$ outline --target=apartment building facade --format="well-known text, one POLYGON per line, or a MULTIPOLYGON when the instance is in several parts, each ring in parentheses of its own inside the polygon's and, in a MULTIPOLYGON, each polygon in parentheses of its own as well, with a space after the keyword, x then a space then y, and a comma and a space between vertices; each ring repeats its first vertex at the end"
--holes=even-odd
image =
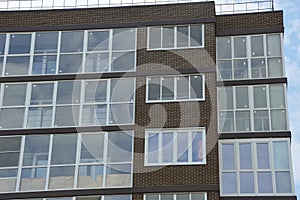
POLYGON ((287 80, 284 70, 283 43, 283 11, 276 11, 222 15, 216 15, 214 2, 191 3, 103 8, 24 11, 2 11, 0 17, 0 61, 1 65, 0 136, 0 199, 89 200, 161 200, 266 199, 296 199, 294 189, 290 145, 291 134, 288 124, 286 93, 287 80))

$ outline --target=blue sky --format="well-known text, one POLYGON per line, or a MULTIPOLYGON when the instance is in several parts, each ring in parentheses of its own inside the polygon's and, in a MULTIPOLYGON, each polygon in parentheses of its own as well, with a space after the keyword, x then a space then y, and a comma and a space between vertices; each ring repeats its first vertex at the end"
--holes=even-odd
MULTIPOLYGON (((288 101, 290 124, 290 128, 292 132, 292 153, 294 170, 295 186, 296 193, 299 199, 300 197, 300 156, 296 154, 300 152, 300 133, 296 130, 300 130, 300 112, 299 99, 300 101, 300 8, 299 1, 291 0, 275 0, 275 10, 284 10, 285 42, 285 47, 284 45, 285 53, 285 62, 286 74, 288 78, 288 101)), ((215 3, 226 3, 239 2, 242 0, 216 0, 215 3)))

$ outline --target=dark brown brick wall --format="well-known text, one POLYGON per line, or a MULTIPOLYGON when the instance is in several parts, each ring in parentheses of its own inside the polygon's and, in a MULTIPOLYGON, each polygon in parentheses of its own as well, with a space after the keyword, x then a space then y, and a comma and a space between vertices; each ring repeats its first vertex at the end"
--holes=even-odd
POLYGON ((283 12, 281 11, 277 11, 273 12, 253 13, 246 14, 224 15, 216 16, 216 31, 217 33, 222 32, 231 31, 235 32, 243 30, 244 31, 248 31, 252 32, 254 30, 272 29, 277 28, 282 28, 284 27, 283 22, 283 12))
POLYGON ((155 6, 136 6, 128 7, 106 8, 78 9, 68 10, 26 11, 17 11, 1 12, 0 19, 0 27, 23 27, 59 26, 64 27, 64 26, 75 25, 102 24, 130 23, 135 22, 155 21, 177 20, 207 18, 215 18, 214 11, 215 7, 213 2, 199 2, 201 3, 178 4, 174 4, 155 6))

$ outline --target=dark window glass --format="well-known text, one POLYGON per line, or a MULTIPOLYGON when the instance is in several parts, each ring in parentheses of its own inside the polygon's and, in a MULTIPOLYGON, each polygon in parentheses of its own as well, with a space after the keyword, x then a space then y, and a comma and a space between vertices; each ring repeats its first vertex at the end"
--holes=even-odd
POLYGON ((56 107, 55 118, 55 126, 76 126, 78 125, 79 117, 79 106, 58 106, 60 107, 56 107))
POLYGON ((18 57, 7 57, 5 72, 5 75, 27 75, 29 70, 30 57, 28 56, 22 56, 18 57))
POLYGON ((46 83, 42 84, 34 84, 32 85, 31 102, 30 104, 33 105, 50 104, 52 104, 53 94, 54 83, 46 83))
POLYGON ((0 114, 0 127, 3 128, 22 128, 23 126, 24 115, 25 109, 23 108, 9 108, 5 109, 1 109, 0 114))
POLYGON ((58 32, 38 32, 36 33, 35 44, 35 48, 34 52, 37 53, 55 53, 57 52, 58 40, 58 32))
POLYGON ((112 132, 108 134, 108 149, 107 156, 109 161, 112 162, 130 162, 132 159, 132 135, 128 132, 112 132))
POLYGON ((188 47, 189 39, 189 31, 188 26, 178 26, 177 29, 177 47, 188 47))
POLYGON ((107 81, 87 81, 85 84, 85 95, 84 102, 87 103, 102 102, 106 102, 107 90, 107 81))
POLYGON ((60 81, 62 82, 58 82, 57 95, 57 104, 74 104, 79 103, 80 97, 80 82, 68 81, 60 81))
POLYGON ((111 88, 110 93, 111 91, 110 97, 110 101, 113 102, 132 102, 134 99, 134 79, 130 78, 132 79, 112 79, 111 82, 111 88))
POLYGON ((89 53, 88 55, 87 53, 85 64, 85 72, 101 72, 108 71, 109 69, 109 64, 110 66, 109 59, 109 53, 89 53))
POLYGON ((149 78, 148 81, 148 100, 160 100, 160 78, 149 78))
POLYGON ((115 29, 117 30, 113 30, 113 36, 112 49, 115 50, 131 50, 135 49, 135 30, 133 29, 115 29))
POLYGON ((61 44, 61 48, 60 50, 62 53, 67 52, 82 52, 83 50, 84 32, 82 31, 74 31, 72 32, 62 32, 61 44))
POLYGON ((163 40, 162 47, 165 48, 174 48, 174 27, 163 27, 163 37, 162 42, 163 40))
POLYGON ((202 36, 202 25, 191 25, 190 28, 190 46, 200 46, 204 45, 202 43, 203 34, 202 36))
POLYGON ((76 156, 77 134, 64 134, 62 135, 54 135, 53 140, 53 142, 51 164, 75 164, 76 156))
POLYGON ((112 71, 126 71, 133 70, 135 67, 135 52, 128 52, 126 53, 113 53, 112 62, 111 72, 112 71))
POLYGON ((72 54, 68 55, 60 55, 59 66, 58 72, 61 73, 80 73, 82 70, 81 65, 82 67, 82 54, 72 54))
POLYGON ((9 53, 10 54, 28 54, 30 53, 31 39, 31 34, 13 34, 10 36, 9 53))
POLYGON ((4 93, 2 105, 5 106, 23 105, 25 104, 26 92, 27 84, 8 84, 4 86, 4 93))
POLYGON ((52 125, 52 107, 31 107, 30 109, 29 107, 27 122, 27 127, 51 127, 52 125))
POLYGON ((89 32, 88 35, 88 51, 97 51, 108 50, 109 46, 109 31, 96 31, 92 32, 89 32))
POLYGON ((192 75, 194 76, 190 76, 190 83, 191 87, 190 90, 190 94, 192 99, 200 99, 204 98, 203 93, 203 78, 202 76, 192 75))
POLYGON ((6 34, 0 34, 0 55, 3 55, 5 50, 6 38, 6 34))
POLYGON ((159 27, 150 27, 149 30, 149 44, 148 44, 150 49, 161 48, 161 28, 159 27))
POLYGON ((33 74, 55 74, 56 70, 56 61, 57 57, 55 56, 51 56, 45 55, 43 56, 34 56, 33 62, 32 73, 33 74))
POLYGON ((110 114, 109 112, 110 118, 110 124, 132 124, 133 122, 133 104, 128 104, 128 103, 126 104, 111 104, 110 109, 110 114))

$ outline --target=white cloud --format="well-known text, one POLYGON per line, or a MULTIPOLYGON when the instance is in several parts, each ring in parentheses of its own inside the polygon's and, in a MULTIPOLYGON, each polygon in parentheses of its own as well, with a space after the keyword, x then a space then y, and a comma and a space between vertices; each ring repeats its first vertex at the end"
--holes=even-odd
MULTIPOLYGON (((300 140, 297 140, 293 139, 292 142, 292 151, 293 163, 294 175, 294 179, 295 185, 296 185, 300 186, 300 161, 299 157, 300 147, 300 140)), ((300 188, 297 188, 296 186, 296 192, 300 193, 300 188)))

